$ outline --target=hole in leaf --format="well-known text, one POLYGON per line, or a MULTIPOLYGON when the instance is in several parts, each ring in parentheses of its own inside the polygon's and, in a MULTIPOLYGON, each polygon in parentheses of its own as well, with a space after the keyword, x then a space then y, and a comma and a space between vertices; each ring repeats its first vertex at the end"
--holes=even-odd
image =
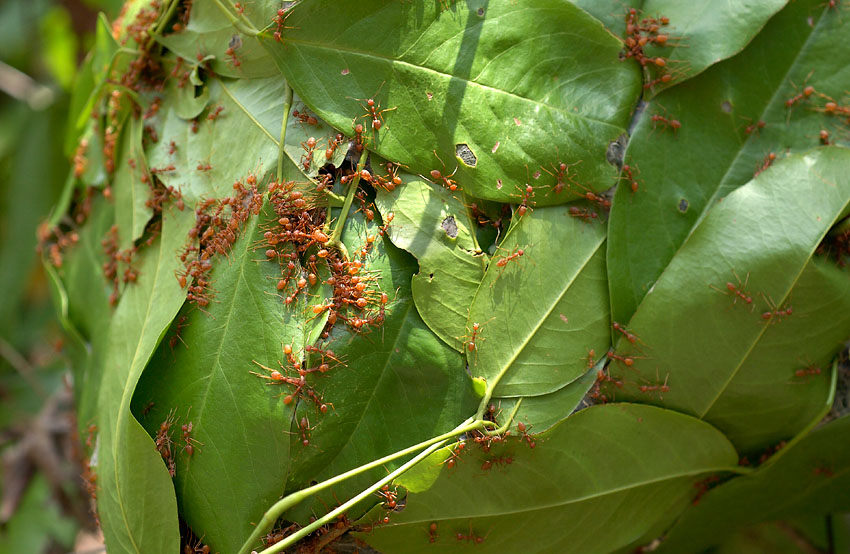
POLYGON ((455 218, 450 215, 443 220, 441 224, 442 229, 445 231, 447 236, 452 239, 456 238, 458 234, 458 229, 455 218))
POLYGON ((624 132, 614 141, 610 142, 606 154, 606 159, 608 163, 613 164, 619 167, 622 166, 625 152, 628 141, 628 137, 624 132))
POLYGON ((733 108, 732 104, 728 101, 723 101, 721 104, 721 110, 725 113, 731 113, 733 109, 733 108))
POLYGON ((462 160, 467 166, 471 167, 475 167, 477 163, 477 158, 467 144, 463 143, 459 144, 456 144, 456 156, 462 160))
POLYGON ((682 213, 686 213, 689 207, 689 202, 685 199, 683 198, 679 200, 678 206, 678 210, 682 213))
POLYGON ((477 11, 477 15, 481 17, 483 17, 485 12, 484 8, 479 8, 477 11))

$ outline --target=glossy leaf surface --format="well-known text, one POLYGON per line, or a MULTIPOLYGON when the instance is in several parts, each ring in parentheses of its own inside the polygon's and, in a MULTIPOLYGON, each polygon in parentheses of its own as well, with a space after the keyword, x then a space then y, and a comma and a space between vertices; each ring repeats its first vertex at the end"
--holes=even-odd
POLYGON ((658 552, 669 553, 708 547, 722 539, 726 533, 748 524, 797 516, 846 512, 850 507, 850 498, 846 493, 850 485, 850 452, 846 447, 846 438, 850 432, 850 418, 845 416, 824 425, 784 451, 780 451, 769 463, 751 475, 737 478, 709 492, 698 505, 690 508, 671 530, 658 552))
POLYGON ((137 283, 125 291, 113 316, 105 357, 105 369, 99 395, 97 424, 100 430, 96 469, 102 493, 98 495, 98 512, 103 525, 107 546, 111 552, 159 552, 174 551, 178 542, 177 507, 168 473, 151 439, 130 412, 130 403, 138 379, 165 331, 183 302, 185 295, 173 275, 180 263, 175 254, 191 225, 191 213, 175 211, 174 215, 165 219, 162 234, 152 247, 142 250, 139 261, 140 275, 137 283))
MULTIPOLYGON (((519 185, 529 181, 529 173, 544 169, 551 171, 560 162, 574 165, 575 179, 589 189, 608 188, 615 170, 605 157, 608 145, 623 133, 640 88, 637 66, 618 62, 619 42, 588 14, 561 0, 538 1, 533 7, 475 0, 446 11, 436 7, 397 5, 371 0, 345 10, 328 1, 302 3, 292 9, 280 44, 267 35, 260 35, 281 70, 309 107, 336 128, 353 136, 355 121, 362 123, 369 148, 388 159, 408 165, 411 172, 427 174, 434 169, 457 180, 460 187, 475 197, 519 203, 519 185), (376 133, 365 102, 374 97, 376 111, 383 109, 383 125, 376 133), (380 41, 362 40, 379 32, 380 41), (310 24, 321 19, 321 27, 310 24)), ((545 175, 535 200, 540 205, 566 202, 574 196, 547 194, 557 178, 545 175)))
POLYGON ((457 194, 423 179, 402 173, 403 184, 392 192, 378 190, 376 203, 383 215, 394 213, 393 223, 390 227, 389 235, 394 244, 414 255, 419 262, 419 272, 412 277, 411 289, 416 308, 423 320, 442 340, 457 350, 462 351, 467 327, 468 309, 483 277, 487 262, 472 233, 473 223, 469 218, 468 211, 457 194))
POLYGON ((534 451, 511 440, 502 452, 484 453, 471 444, 452 469, 438 463, 447 453, 438 451, 399 482, 409 490, 406 508, 362 538, 383 552, 466 552, 477 546, 492 551, 537 553, 559 551, 608 552, 632 541, 672 508, 685 505, 694 493, 693 483, 707 474, 723 470, 738 460, 733 448, 718 431, 694 418, 647 406, 614 404, 594 407, 579 412, 541 437, 534 451), (492 464, 484 471, 482 464, 497 457, 511 457, 511 463, 492 464), (430 523, 437 522, 436 542, 429 543, 430 523), (479 546, 474 539, 457 539, 457 534, 485 539, 479 546), (628 516, 629 525, 615 524, 628 516))
POLYGON ((842 61, 850 52, 842 38, 850 29, 850 17, 842 17, 812 1, 792 3, 768 23, 763 32, 739 55, 714 67, 685 86, 675 88, 656 97, 646 109, 631 138, 625 162, 638 169, 634 173, 640 189, 632 195, 629 186, 619 187, 613 203, 608 260, 613 320, 627 323, 642 299, 696 225, 720 198, 749 181, 771 152, 781 158, 786 151, 801 152, 818 145, 820 129, 829 130, 840 143, 847 144, 847 134, 840 131, 840 121, 814 109, 827 101, 817 96, 788 109, 784 102, 802 92, 804 82, 833 97, 840 97, 850 82, 850 71, 842 61), (651 121, 653 114, 677 118, 682 126, 675 135, 651 121))
POLYGON ((470 308, 466 334, 471 338, 475 324, 479 324, 474 350, 466 352, 473 376, 483 376, 489 381, 499 378, 495 396, 531 396, 553 392, 577 379, 587 370, 587 356, 590 348, 601 354, 611 342, 605 276, 605 227, 594 222, 587 223, 571 215, 566 207, 537 208, 523 217, 508 232, 492 260, 470 308))
MULTIPOLYGON (((349 367, 339 367, 315 379, 313 383, 333 409, 326 414, 318 415, 313 407, 299 408, 298 417, 308 416, 312 429, 309 447, 301 445, 298 435, 293 436, 293 468, 288 487, 302 487, 314 479, 321 480, 449 430, 472 413, 476 405, 469 377, 464 370, 463 357, 432 333, 418 315, 410 290, 410 279, 415 269, 415 260, 385 239, 377 242, 366 259, 366 270, 378 276, 377 287, 391 296, 386 308, 384 325, 367 333, 356 333, 337 324, 324 348, 330 350, 349 367)), ((366 223, 359 215, 348 218, 343 238, 350 252, 364 244, 366 235, 377 232, 377 223, 366 223)), ((333 490, 339 498, 349 497, 386 473, 381 469, 337 485, 333 490)), ((398 461, 385 465, 389 469, 396 468, 398 461)), ((327 496, 325 502, 335 502, 332 496, 327 496)))
POLYGON ((707 419, 732 435, 736 445, 745 450, 764 446, 765 437, 784 438, 808 424, 803 414, 814 415, 824 404, 829 390, 823 376, 795 380, 794 370, 810 363, 824 363, 850 331, 846 311, 849 289, 844 275, 826 264, 807 269, 812 254, 835 220, 847 213, 850 204, 849 149, 826 147, 782 160, 715 206, 679 250, 632 319, 628 328, 640 339, 632 344, 622 337, 617 346, 618 356, 631 356, 635 365, 618 364, 626 385, 621 397, 653 402, 707 419), (805 317, 821 308, 823 297, 837 303, 836 320, 805 317), (810 359, 787 360, 789 349, 810 359))
MULTIPOLYGON (((133 409, 153 437, 170 414, 176 416, 174 457, 177 461, 175 484, 180 509, 194 531, 218 550, 236 551, 252 529, 250 522, 259 520, 263 508, 281 496, 289 469, 290 428, 294 415, 294 405, 284 405, 282 393, 291 392, 285 387, 251 374, 270 375, 257 364, 283 371, 277 362, 286 363, 282 349, 286 343, 299 353, 314 340, 321 328, 309 323, 310 305, 322 302, 321 295, 286 310, 282 294, 292 294, 295 285, 278 292, 275 286, 282 273, 277 263, 268 261, 258 246, 273 212, 251 217, 227 259, 216 257, 211 278, 218 293, 204 312, 187 305, 162 342, 138 387, 133 409), (192 422, 193 453, 190 457, 180 434, 180 426, 192 422)), ((310 294, 320 293, 318 285, 310 294)))

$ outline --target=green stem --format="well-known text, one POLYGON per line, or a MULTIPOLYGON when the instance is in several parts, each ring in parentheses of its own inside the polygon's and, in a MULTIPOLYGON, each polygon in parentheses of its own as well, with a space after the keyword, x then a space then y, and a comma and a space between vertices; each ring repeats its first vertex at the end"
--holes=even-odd
POLYGON ((213 0, 213 1, 225 15, 233 26, 241 33, 253 37, 259 36, 259 32, 249 21, 244 22, 234 15, 231 12, 220 0, 213 0))
POLYGON ((285 85, 284 110, 282 121, 282 125, 279 144, 279 153, 277 163, 277 183, 283 183, 283 159, 285 154, 284 149, 290 108, 291 108, 293 96, 293 89, 287 84, 285 85))
POLYGON ((349 185, 346 195, 342 210, 334 228, 333 233, 328 244, 344 252, 346 260, 348 258, 347 251, 341 241, 341 237, 353 199, 359 185, 360 174, 364 167, 367 155, 367 151, 365 148, 362 153, 355 173, 349 185))
POLYGON ((146 44, 144 48, 146 50, 150 50, 157 37, 161 34, 163 28, 171 18, 179 5, 179 0, 170 0, 170 1, 163 16, 158 21, 153 31, 149 36, 146 44))
POLYGON ((358 503, 370 496, 376 491, 417 464, 443 445, 445 440, 433 444, 413 458, 368 488, 311 524, 303 528, 267 549, 263 550, 260 554, 273 554, 279 552, 325 524, 332 521, 358 503))
POLYGON ((482 422, 469 418, 453 430, 363 465, 336 476, 323 482, 291 494, 280 500, 267 510, 251 535, 240 550, 238 554, 248 554, 253 544, 257 542, 262 534, 272 527, 275 522, 287 511, 305 499, 321 491, 369 470, 380 467, 389 462, 432 446, 459 435, 482 427, 482 422))

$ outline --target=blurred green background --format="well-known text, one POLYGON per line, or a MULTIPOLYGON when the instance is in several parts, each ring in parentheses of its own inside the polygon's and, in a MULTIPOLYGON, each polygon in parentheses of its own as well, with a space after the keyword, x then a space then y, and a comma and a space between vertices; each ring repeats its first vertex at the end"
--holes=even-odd
POLYGON ((62 341, 36 250, 36 228, 49 214, 68 173, 70 164, 62 149, 70 92, 74 85, 76 69, 91 44, 97 15, 103 10, 110 19, 118 15, 121 0, 1 0, 0 5, 0 553, 93 552, 100 550, 87 496, 82 490, 70 398, 67 364, 62 355, 62 341))

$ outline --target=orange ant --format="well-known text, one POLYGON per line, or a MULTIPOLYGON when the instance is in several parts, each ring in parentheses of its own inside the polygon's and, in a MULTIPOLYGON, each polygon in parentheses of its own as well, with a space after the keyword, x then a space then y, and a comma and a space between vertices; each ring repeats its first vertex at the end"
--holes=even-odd
POLYGON ((709 285, 714 289, 726 295, 730 293, 735 297, 733 300, 733 305, 736 304, 738 299, 741 299, 746 304, 751 306, 751 312, 754 307, 752 298, 749 293, 745 290, 749 279, 749 274, 748 272, 742 284, 740 277, 732 269, 732 272, 738 282, 737 286, 731 282, 727 282, 725 286, 726 290, 725 291, 719 288, 709 285))
POLYGON ((795 377, 801 378, 813 376, 821 374, 822 370, 821 368, 814 365, 814 364, 810 364, 807 366, 794 371, 795 377))
POLYGON ((625 180, 629 182, 630 188, 632 193, 636 193, 639 189, 639 183, 634 177, 634 172, 640 173, 639 169, 636 164, 634 166, 626 164, 622 166, 622 174, 620 178, 625 180))
POLYGON ((297 109, 293 111, 292 116, 298 119, 302 124, 305 123, 309 125, 313 125, 314 126, 318 124, 318 120, 314 117, 306 113, 300 112, 297 109))
POLYGON ((628 367, 632 367, 634 364, 634 358, 629 356, 621 356, 615 353, 613 349, 611 349, 606 354, 609 359, 616 360, 622 363, 628 367))
POLYGON ((801 100, 810 98, 816 91, 814 87, 809 85, 804 87, 803 91, 790 98, 785 101, 785 107, 790 108, 792 107, 801 100))
POLYGON ((212 166, 208 163, 199 163, 197 167, 198 172, 199 171, 208 171, 212 170, 212 166))
POLYGON ((594 219, 598 219, 599 215, 595 212, 589 209, 585 208, 581 208, 577 206, 569 206, 568 212, 570 216, 580 218, 584 221, 589 223, 594 219))
POLYGON ((773 152, 769 152, 765 157, 760 165, 757 165, 756 169, 754 173, 754 177, 757 177, 761 173, 771 166, 771 165, 776 158, 776 154, 773 152))
POLYGON ((302 156, 301 161, 304 171, 308 171, 309 170, 313 160, 313 156, 317 143, 316 139, 313 137, 309 137, 306 142, 302 142, 301 145, 305 152, 302 156))
POLYGON ((636 344, 639 339, 636 335, 628 331, 625 327, 618 323, 619 322, 614 321, 612 325, 613 329, 618 332, 622 333, 626 339, 632 344, 636 344))
POLYGON ((672 129, 675 135, 680 127, 681 129, 681 123, 677 119, 671 118, 668 119, 666 116, 659 114, 655 114, 651 116, 651 120, 653 123, 653 129, 656 129, 660 125, 663 131, 668 128, 672 129))
POLYGON ((496 262, 496 265, 501 268, 505 268, 510 261, 517 260, 525 254, 525 250, 515 247, 509 255, 499 257, 496 262))
POLYGON ((783 309, 778 308, 772 299, 768 296, 762 295, 768 305, 769 311, 763 312, 761 315, 762 320, 767 324, 775 323, 774 321, 778 322, 792 315, 793 311, 792 307, 788 306, 783 309))
MULTIPOLYGON (((366 106, 360 105, 365 109, 367 113, 360 117, 372 118, 372 128, 376 131, 380 130, 384 122, 383 113, 398 109, 395 107, 381 110, 380 105, 375 102, 374 98, 380 91, 384 83, 382 83, 379 87, 378 91, 372 97, 365 100, 366 106)), ((362 102, 362 99, 354 99, 362 102)))
POLYGON ((520 441, 524 441, 528 444, 529 448, 534 449, 536 445, 536 443, 528 432, 533 426, 529 424, 528 425, 521 421, 517 421, 517 429, 521 435, 520 437, 520 441))
POLYGON ((211 121, 215 121, 220 115, 224 108, 223 106, 217 106, 215 110, 212 111, 208 114, 207 119, 211 121))
POLYGON ((529 205, 529 199, 534 196, 534 189, 530 184, 526 184, 525 187, 521 202, 518 207, 516 212, 519 217, 523 217, 527 212, 529 210, 534 210, 529 205))
POLYGON ((562 192, 565 187, 569 188, 570 184, 574 184, 569 174, 569 169, 582 162, 580 160, 572 164, 567 164, 559 161, 558 166, 552 165, 554 173, 541 166, 541 170, 556 178, 557 182, 552 188, 555 194, 562 192))
POLYGON ((436 522, 431 522, 428 529, 429 535, 429 543, 435 543, 438 537, 438 526, 436 522))
POLYGON ((766 122, 762 120, 758 120, 757 122, 753 123, 751 119, 745 117, 744 119, 750 122, 745 128, 744 133, 750 136, 754 132, 758 135, 760 130, 766 127, 766 122))
MULTIPOLYGON (((442 184, 452 192, 456 191, 458 188, 457 182, 450 178, 457 172, 458 166, 450 175, 444 175, 438 170, 431 170, 430 174, 433 179, 438 182, 442 181, 442 184)), ((436 150, 432 150, 434 154, 443 166, 445 171, 445 165, 441 158, 437 154, 436 150)))
POLYGON ((463 452, 465 448, 466 444, 464 441, 459 441, 453 446, 455 447, 450 447, 451 454, 444 462, 449 469, 454 468, 456 464, 463 452))
POLYGON ((659 383, 656 379, 656 384, 648 385, 641 385, 637 388, 643 393, 652 392, 659 392, 659 398, 663 400, 663 393, 669 392, 670 388, 668 384, 669 374, 668 372, 663 383, 659 383))

